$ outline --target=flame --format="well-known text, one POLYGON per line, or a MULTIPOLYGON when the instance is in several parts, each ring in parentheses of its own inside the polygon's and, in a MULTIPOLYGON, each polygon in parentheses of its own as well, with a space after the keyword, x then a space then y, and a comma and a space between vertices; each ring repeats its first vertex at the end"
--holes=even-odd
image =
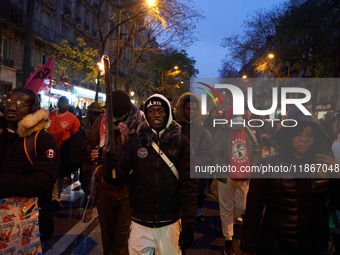
POLYGON ((104 68, 104 64, 103 60, 104 56, 102 56, 101 62, 99 62, 97 63, 98 67, 101 72, 100 71, 100 75, 104 75, 105 71, 104 68))

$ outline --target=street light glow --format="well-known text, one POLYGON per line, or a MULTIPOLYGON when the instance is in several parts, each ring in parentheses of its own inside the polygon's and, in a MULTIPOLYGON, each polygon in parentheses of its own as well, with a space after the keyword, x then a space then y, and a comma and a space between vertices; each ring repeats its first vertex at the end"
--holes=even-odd
POLYGON ((136 92, 132 91, 130 93, 131 97, 133 97, 135 93, 136 92))
POLYGON ((274 54, 270 53, 269 55, 268 53, 268 58, 273 59, 275 57, 274 54))
POLYGON ((247 75, 243 75, 242 78, 242 79, 246 79, 247 77, 247 75))
POLYGON ((154 7, 156 4, 156 0, 146 0, 147 3, 149 7, 154 7))
POLYGON ((176 71, 179 67, 178 66, 174 66, 174 68, 176 71))
POLYGON ((99 61, 98 64, 97 62, 98 67, 101 72, 100 75, 104 75, 104 69, 105 71, 104 67, 103 56, 100 63, 99 61))

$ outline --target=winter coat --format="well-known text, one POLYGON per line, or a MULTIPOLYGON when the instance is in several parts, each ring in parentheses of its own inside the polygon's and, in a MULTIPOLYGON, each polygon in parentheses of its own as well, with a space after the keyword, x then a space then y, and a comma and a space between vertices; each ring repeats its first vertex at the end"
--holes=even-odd
MULTIPOLYGON (((119 200, 129 197, 128 188, 125 182, 120 184, 122 185, 113 186, 106 183, 102 181, 102 170, 101 168, 96 177, 96 179, 100 187, 109 193, 115 198, 119 200)), ((92 149, 94 149, 101 144, 100 137, 100 131, 102 120, 105 114, 101 114, 95 121, 91 127, 85 139, 86 146, 89 154, 92 149)), ((131 110, 127 119, 124 123, 128 125, 129 131, 129 137, 136 132, 138 128, 142 123, 144 119, 142 112, 140 111, 132 104, 131 106, 131 110)), ((118 129, 118 128, 114 126, 114 138, 115 150, 118 154, 120 152, 122 145, 121 134, 118 129)))
MULTIPOLYGON (((132 220, 142 225, 149 227, 160 227, 168 225, 182 219, 183 228, 188 227, 193 228, 195 224, 198 191, 197 180, 190 178, 190 144, 187 138, 181 134, 181 128, 177 122, 173 121, 169 102, 163 95, 155 94, 149 98, 146 102, 154 97, 158 97, 168 104, 168 118, 164 121, 166 124, 164 128, 158 132, 151 127, 146 119, 139 129, 137 134, 130 136, 123 146, 118 158, 119 163, 116 169, 117 175, 115 179, 109 178, 104 176, 104 180, 113 185, 129 180, 130 188, 130 205, 132 209, 132 220), (179 175, 179 180, 174 174, 165 162, 151 145, 153 140, 175 166, 179 175)), ((111 176, 111 167, 103 170, 110 174, 105 176, 111 176)))
POLYGON ((4 198, 16 196, 23 197, 38 197, 38 204, 41 209, 39 212, 39 225, 42 241, 49 239, 53 233, 53 214, 52 210, 51 197, 53 186, 57 178, 60 161, 60 156, 57 143, 52 135, 44 130, 49 127, 48 111, 41 109, 36 112, 25 116, 18 124, 17 133, 10 133, 7 129, 3 130, 0 135, 0 198, 4 198), (37 155, 33 160, 33 166, 29 161, 25 153, 24 146, 24 138, 32 135, 42 128, 37 137, 36 147, 37 155))
POLYGON ((195 95, 188 92, 181 95, 176 105, 177 113, 177 121, 181 126, 182 134, 186 136, 190 141, 192 148, 194 152, 195 160, 195 165, 204 166, 208 166, 212 164, 213 153, 212 146, 212 140, 211 136, 209 132, 202 124, 200 120, 201 119, 200 108, 200 99, 195 95), (189 96, 195 99, 191 102, 197 103, 198 113, 194 120, 189 122, 185 119, 183 111, 184 111, 184 99, 189 96))
POLYGON ((121 169, 126 180, 131 169, 133 169, 132 174, 128 177, 130 182, 130 203, 132 210, 132 220, 145 226, 152 227, 159 227, 173 223, 182 217, 182 224, 193 227, 195 223, 195 219, 197 204, 197 184, 196 180, 190 178, 190 145, 188 140, 181 133, 180 127, 177 123, 172 122, 169 127, 159 139, 151 130, 151 129, 146 123, 142 125, 138 133, 130 138, 123 146, 119 157, 121 169), (174 164, 179 174, 179 180, 177 180, 174 174, 156 151, 150 146, 151 141, 157 142, 160 148, 174 164))
MULTIPOLYGON (((258 254, 322 254, 327 251, 329 236, 328 221, 329 217, 328 208, 329 180, 323 179, 251 179, 247 200, 247 207, 243 225, 241 245, 240 247, 242 251, 251 252, 258 254), (263 209, 265 208, 264 214, 262 219, 263 209)), ((287 161, 283 160, 279 155, 266 158, 263 164, 278 165, 287 165, 287 161)), ((306 163, 305 159, 301 160, 306 163)))

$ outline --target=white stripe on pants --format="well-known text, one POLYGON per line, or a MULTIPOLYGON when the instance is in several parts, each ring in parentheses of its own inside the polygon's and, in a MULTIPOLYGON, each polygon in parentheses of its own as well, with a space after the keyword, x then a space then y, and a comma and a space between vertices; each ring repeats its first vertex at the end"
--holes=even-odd
POLYGON ((180 220, 174 223, 163 227, 157 228, 152 228, 141 225, 133 221, 131 221, 129 238, 128 243, 129 254, 132 255, 171 255, 181 255, 181 251, 178 245, 179 236, 181 229, 180 220))
POLYGON ((234 220, 241 216, 244 213, 246 205, 246 200, 247 194, 249 187, 249 180, 241 181, 235 181, 228 178, 226 183, 218 182, 219 200, 220 215, 222 227, 223 235, 226 240, 232 240, 233 234, 233 224, 234 220))

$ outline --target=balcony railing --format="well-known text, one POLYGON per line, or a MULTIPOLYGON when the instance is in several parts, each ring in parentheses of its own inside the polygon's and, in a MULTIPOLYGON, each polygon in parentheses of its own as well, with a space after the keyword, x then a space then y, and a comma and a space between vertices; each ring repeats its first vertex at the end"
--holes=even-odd
POLYGON ((13 68, 14 66, 14 62, 13 60, 0 57, 0 65, 3 65, 7 67, 13 68))
POLYGON ((62 36, 52 29, 43 24, 36 20, 34 20, 33 25, 33 33, 34 33, 38 36, 50 42, 54 43, 58 43, 62 40, 62 36))

